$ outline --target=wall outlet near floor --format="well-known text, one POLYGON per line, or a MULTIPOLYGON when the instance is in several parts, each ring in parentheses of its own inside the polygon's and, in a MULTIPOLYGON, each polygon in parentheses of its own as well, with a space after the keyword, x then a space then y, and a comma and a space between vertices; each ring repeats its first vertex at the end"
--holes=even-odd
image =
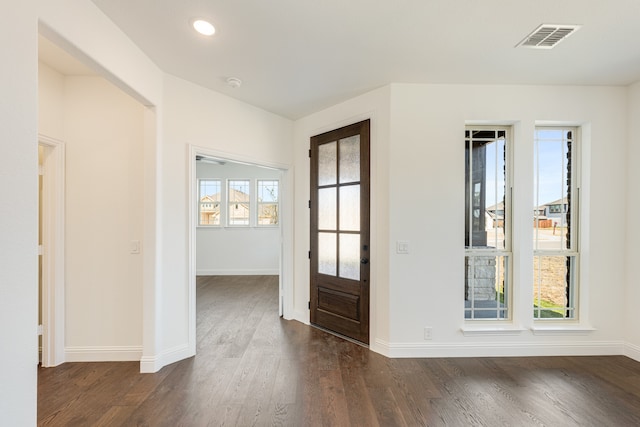
POLYGON ((432 340, 432 327, 425 327, 424 330, 424 340, 432 340))

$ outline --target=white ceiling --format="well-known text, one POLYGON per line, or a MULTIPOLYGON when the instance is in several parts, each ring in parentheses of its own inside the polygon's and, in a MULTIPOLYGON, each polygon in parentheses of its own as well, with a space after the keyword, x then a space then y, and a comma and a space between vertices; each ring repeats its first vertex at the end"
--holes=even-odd
POLYGON ((166 72, 292 119, 301 117, 375 88, 394 82, 415 83, 595 85, 627 85, 640 79, 640 0, 293 0, 93 0, 160 68, 166 72), (547 24, 580 24, 582 28, 551 51, 513 47, 542 23, 547 24), (197 17, 209 19, 216 27, 217 33, 210 38, 198 35, 189 26, 190 20, 197 17), (224 80, 231 76, 240 78, 244 84, 236 90, 227 86, 224 80))

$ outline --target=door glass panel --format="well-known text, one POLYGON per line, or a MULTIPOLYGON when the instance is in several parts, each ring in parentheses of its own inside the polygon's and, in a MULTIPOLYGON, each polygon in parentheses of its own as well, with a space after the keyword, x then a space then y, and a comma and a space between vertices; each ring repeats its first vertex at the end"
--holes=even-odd
POLYGON ((360 234, 340 234, 340 277, 355 280, 360 280, 360 234))
POLYGON ((318 233, 318 245, 319 249, 318 260, 318 272, 322 274, 336 276, 337 272, 336 236, 336 233, 318 233))
POLYGON ((340 187, 340 231, 360 231, 360 185, 352 185, 340 187))
POLYGON ((358 182, 360 179, 360 135, 356 135, 351 137, 340 140, 340 172, 339 170, 340 178, 340 183, 358 182))
POLYGON ((337 222, 336 187, 326 188, 318 190, 318 229, 323 230, 336 230, 337 226, 337 222))
POLYGON ((333 185, 337 183, 337 142, 335 141, 329 143, 320 145, 318 147, 318 186, 333 185))

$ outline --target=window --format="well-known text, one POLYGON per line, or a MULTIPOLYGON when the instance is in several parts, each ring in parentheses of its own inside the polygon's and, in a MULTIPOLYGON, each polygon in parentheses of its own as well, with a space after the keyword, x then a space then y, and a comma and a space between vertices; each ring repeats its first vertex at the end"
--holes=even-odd
POLYGON ((250 180, 228 180, 228 218, 227 223, 231 226, 250 226, 250 180))
POLYGON ((509 148, 509 129, 501 127, 467 127, 465 131, 465 319, 475 320, 492 319, 507 319, 511 316, 509 311, 511 290, 510 279, 511 250, 510 221, 510 185, 508 177, 510 172, 508 152, 509 148))
POLYGON ((217 226, 221 225, 220 211, 221 193, 221 184, 220 180, 215 180, 203 179, 199 181, 199 221, 198 225, 203 226, 217 226))
POLYGON ((274 226, 279 224, 279 182, 276 180, 257 180, 257 226, 274 226))
POLYGON ((534 212, 533 231, 534 257, 533 264, 534 272, 533 297, 534 319, 560 318, 576 319, 577 267, 579 259, 577 236, 579 221, 577 205, 579 193, 577 143, 575 137, 577 132, 576 128, 547 128, 541 127, 535 129, 534 182, 534 206, 538 207, 534 212))

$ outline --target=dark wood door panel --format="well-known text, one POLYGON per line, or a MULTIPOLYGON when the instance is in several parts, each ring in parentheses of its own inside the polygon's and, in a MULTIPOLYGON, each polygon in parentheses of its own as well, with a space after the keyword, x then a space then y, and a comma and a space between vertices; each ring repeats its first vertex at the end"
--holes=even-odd
POLYGON ((339 316, 347 318, 356 321, 361 321, 359 308, 360 296, 333 290, 321 287, 318 287, 318 302, 317 306, 319 310, 334 313, 339 316))
POLYGON ((312 137, 310 155, 311 161, 310 222, 311 226, 310 307, 311 323, 368 344, 369 338, 369 223, 370 165, 369 161, 370 139, 370 124, 368 120, 312 137))

